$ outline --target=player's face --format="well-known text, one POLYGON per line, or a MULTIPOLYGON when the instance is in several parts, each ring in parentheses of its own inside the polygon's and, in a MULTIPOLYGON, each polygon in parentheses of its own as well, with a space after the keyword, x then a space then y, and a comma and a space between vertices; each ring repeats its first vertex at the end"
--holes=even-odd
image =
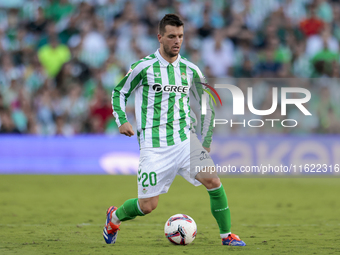
POLYGON ((170 57, 174 57, 178 55, 183 41, 183 26, 178 27, 169 25, 165 25, 165 32, 163 35, 159 35, 159 41, 163 47, 165 54, 166 54, 170 57))

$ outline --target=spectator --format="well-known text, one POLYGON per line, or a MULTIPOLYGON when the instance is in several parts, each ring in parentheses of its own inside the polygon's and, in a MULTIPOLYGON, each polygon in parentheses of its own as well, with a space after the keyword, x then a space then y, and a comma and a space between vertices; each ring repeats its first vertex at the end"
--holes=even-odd
POLYGON ((107 92, 112 92, 116 84, 118 84, 120 80, 124 77, 125 73, 123 72, 123 68, 120 64, 114 57, 114 55, 111 55, 106 62, 102 70, 101 77, 101 81, 103 85, 103 86, 107 92))
POLYGON ((13 60, 12 59, 12 55, 7 54, 3 54, 1 59, 0 72, 0 89, 7 89, 10 85, 12 80, 21 78, 23 74, 23 68, 14 66, 13 60))
POLYGON ((329 23, 332 22, 333 18, 333 14, 332 7, 328 1, 329 0, 316 0, 317 12, 318 17, 320 17, 325 23, 329 23))
POLYGON ((33 33, 37 36, 38 36, 45 32, 48 22, 47 18, 46 18, 42 7, 39 7, 36 13, 35 20, 29 22, 26 27, 28 31, 33 33))
POLYGON ((76 35, 80 33, 80 32, 76 25, 76 20, 75 18, 71 18, 68 23, 68 25, 63 31, 59 33, 59 37, 61 41, 63 44, 67 44, 70 38, 74 35, 76 35))
POLYGON ((247 40, 240 40, 237 47, 236 46, 235 53, 234 58, 235 58, 234 62, 234 66, 237 67, 242 66, 246 59, 247 60, 251 62, 251 65, 253 65, 258 61, 258 57, 256 53, 253 49, 252 46, 251 41, 247 40))
POLYGON ((11 113, 9 109, 5 108, 0 108, 0 134, 20 134, 20 132, 15 126, 11 117, 11 113))
POLYGON ((45 10, 46 16, 52 19, 56 22, 57 22, 68 16, 73 12, 74 8, 74 6, 67 1, 69 0, 61 0, 55 1, 57 0, 52 0, 52 4, 48 6, 45 10))
POLYGON ((55 121, 56 123, 55 130, 53 131, 54 135, 61 136, 70 136, 74 134, 74 130, 73 129, 65 120, 66 119, 63 114, 62 116, 57 116, 55 121))
POLYGON ((335 37, 333 36, 332 35, 331 31, 331 27, 327 25, 324 30, 319 34, 321 35, 316 35, 310 36, 307 40, 306 51, 308 55, 310 58, 314 57, 317 53, 325 49, 326 48, 333 52, 337 53, 339 50, 339 44, 335 37))
POLYGON ((54 77, 57 75, 61 68, 63 64, 70 60, 71 55, 69 50, 67 46, 60 44, 58 38, 54 36, 50 38, 50 44, 48 44, 39 49, 38 54, 39 59, 49 77, 54 77))
POLYGON ((296 25, 298 25, 301 21, 302 20, 306 18, 306 11, 305 4, 309 1, 307 0, 288 0, 284 1, 286 2, 284 6, 283 5, 283 9, 285 16, 291 24, 296 25))
POLYGON ((91 101, 90 104, 90 111, 89 120, 92 125, 91 125, 96 131, 101 133, 105 132, 106 126, 109 120, 109 119, 113 118, 112 113, 112 108, 110 100, 108 96, 103 88, 99 86, 97 86, 94 97, 91 101))
POLYGON ((300 26, 301 29, 303 33, 307 36, 315 35, 319 33, 324 27, 324 22, 320 19, 319 19, 317 15, 317 11, 316 6, 312 5, 309 8, 310 11, 309 16, 308 18, 301 21, 300 26))
POLYGON ((70 128, 72 127, 73 132, 77 133, 81 133, 82 125, 85 120, 88 113, 88 103, 84 97, 82 95, 82 87, 78 84, 72 84, 70 89, 68 95, 62 99, 61 104, 62 116, 63 116, 62 120, 59 121, 64 122, 66 121, 71 124, 70 128))
POLYGON ((25 85, 29 93, 33 94, 41 87, 42 87, 45 82, 47 78, 46 72, 39 61, 38 57, 35 53, 33 56, 29 58, 29 62, 27 64, 25 68, 24 75, 25 85))
POLYGON ((305 42, 301 42, 296 45, 294 49, 293 60, 293 72, 294 76, 299 77, 306 78, 311 77, 313 70, 310 60, 310 59, 306 53, 305 46, 306 46, 305 42))
POLYGON ((203 60, 206 64, 210 68, 213 75, 219 77, 227 77, 229 74, 229 68, 233 65, 234 57, 234 46, 231 40, 225 38, 222 30, 216 30, 213 37, 208 38, 202 45, 202 56, 203 60))
POLYGON ((45 87, 39 91, 39 92, 36 97, 35 102, 35 106, 40 133, 45 135, 49 135, 53 134, 53 130, 55 129, 55 122, 54 118, 55 114, 53 107, 52 92, 51 90, 45 87))
POLYGON ((265 51, 258 64, 256 70, 257 75, 264 78, 273 77, 278 77, 279 72, 282 68, 282 64, 276 60, 275 59, 275 50, 272 48, 267 48, 265 51))
POLYGON ((92 22, 88 22, 83 25, 80 35, 75 35, 71 37, 69 43, 71 47, 80 47, 79 58, 80 60, 91 67, 97 68, 101 66, 105 62, 108 57, 109 53, 107 44, 105 39, 103 36, 104 31, 100 24, 99 28, 97 23, 97 29, 94 29, 92 22))
POLYGON ((205 38, 211 35, 213 28, 210 21, 210 16, 207 11, 204 11, 203 16, 203 22, 202 26, 198 29, 198 34, 203 38, 205 38))

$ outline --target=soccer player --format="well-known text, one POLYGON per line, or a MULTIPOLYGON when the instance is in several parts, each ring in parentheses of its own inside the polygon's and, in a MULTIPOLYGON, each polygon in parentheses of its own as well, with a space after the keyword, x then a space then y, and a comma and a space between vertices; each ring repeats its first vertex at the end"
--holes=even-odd
POLYGON ((193 82, 196 78, 204 83, 205 79, 197 66, 180 56, 179 52, 183 39, 183 23, 176 14, 166 14, 159 24, 158 40, 161 46, 156 52, 133 64, 124 78, 114 89, 112 99, 113 111, 120 133, 130 137, 134 135, 134 131, 126 116, 125 111, 126 100, 134 90, 135 94, 135 113, 137 121, 137 136, 140 148, 140 158, 138 172, 138 197, 126 201, 118 208, 112 205, 107 211, 107 217, 103 233, 106 243, 111 244, 116 242, 117 235, 121 222, 133 219, 138 216, 143 216, 150 213, 157 207, 159 195, 167 192, 176 175, 180 175, 195 186, 202 184, 206 187, 210 197, 211 211, 218 224, 223 245, 240 246, 246 246, 237 235, 231 233, 231 221, 227 198, 223 187, 215 171, 205 171, 211 167, 215 166, 209 155, 212 132, 211 120, 215 117, 211 102, 206 104, 206 115, 202 115, 202 145, 199 141, 194 131, 195 117, 193 111, 190 111, 189 98, 189 88, 197 99, 204 90, 196 87, 193 82), (207 166, 196 172, 194 165, 207 166))

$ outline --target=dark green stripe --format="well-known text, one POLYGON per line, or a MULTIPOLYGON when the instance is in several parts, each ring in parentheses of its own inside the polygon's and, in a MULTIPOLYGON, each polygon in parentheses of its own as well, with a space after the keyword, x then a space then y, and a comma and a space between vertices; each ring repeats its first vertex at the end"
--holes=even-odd
POLYGON ((208 131, 206 135, 202 144, 205 147, 209 148, 212 141, 213 129, 213 122, 215 117, 215 113, 212 102, 212 100, 209 96, 209 104, 212 111, 212 114, 210 122, 208 131))
POLYGON ((139 147, 140 149, 140 133, 137 129, 137 136, 139 147))
MULTIPOLYGON (((181 141, 183 141, 187 139, 184 128, 185 128, 187 124, 186 121, 186 116, 184 108, 184 103, 183 101, 186 95, 187 94, 182 94, 180 100, 179 99, 180 113, 180 118, 179 122, 180 124, 180 128, 179 133, 181 141)), ((181 81, 183 86, 188 86, 187 79, 186 65, 184 63, 180 62, 180 67, 181 81), (182 76, 182 75, 184 74, 186 78, 184 80, 182 76)))
MULTIPOLYGON (((161 108, 162 96, 163 92, 159 92, 155 94, 154 101, 154 108, 152 134, 152 141, 153 147, 160 147, 159 130, 160 121, 161 113, 161 108)), ((153 73, 161 73, 160 69, 160 65, 158 61, 153 64, 153 73)), ((162 84, 161 74, 160 76, 159 78, 155 76, 154 81, 156 83, 162 84)))
MULTIPOLYGON (((174 118, 174 109, 176 93, 172 92, 170 93, 169 94, 168 104, 167 119, 166 132, 167 144, 168 146, 173 145, 174 145, 174 130, 173 126, 174 118)), ((169 85, 175 85, 175 75, 174 68, 172 64, 169 64, 167 67, 167 71, 169 83, 169 85)))
MULTIPOLYGON (((204 92, 203 87, 203 85, 199 82, 202 82, 196 70, 192 68, 190 68, 193 72, 194 83, 193 85, 195 86, 198 93, 198 98, 200 106, 201 104, 201 97, 204 92)), ((205 115, 201 115, 201 134, 203 134, 203 126, 205 119, 205 115)), ((209 91, 210 91, 207 87, 206 89, 209 91)), ((210 100, 210 97, 209 98, 210 100)))

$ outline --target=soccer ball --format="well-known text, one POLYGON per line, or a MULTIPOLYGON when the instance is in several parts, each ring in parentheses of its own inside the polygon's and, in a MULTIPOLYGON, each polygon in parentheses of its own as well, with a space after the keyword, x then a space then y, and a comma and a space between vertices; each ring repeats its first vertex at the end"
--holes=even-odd
POLYGON ((197 231, 197 227, 195 222, 190 216, 183 214, 177 214, 170 217, 165 224, 164 230, 166 238, 172 243, 178 245, 186 245, 190 243, 195 239, 197 231))

